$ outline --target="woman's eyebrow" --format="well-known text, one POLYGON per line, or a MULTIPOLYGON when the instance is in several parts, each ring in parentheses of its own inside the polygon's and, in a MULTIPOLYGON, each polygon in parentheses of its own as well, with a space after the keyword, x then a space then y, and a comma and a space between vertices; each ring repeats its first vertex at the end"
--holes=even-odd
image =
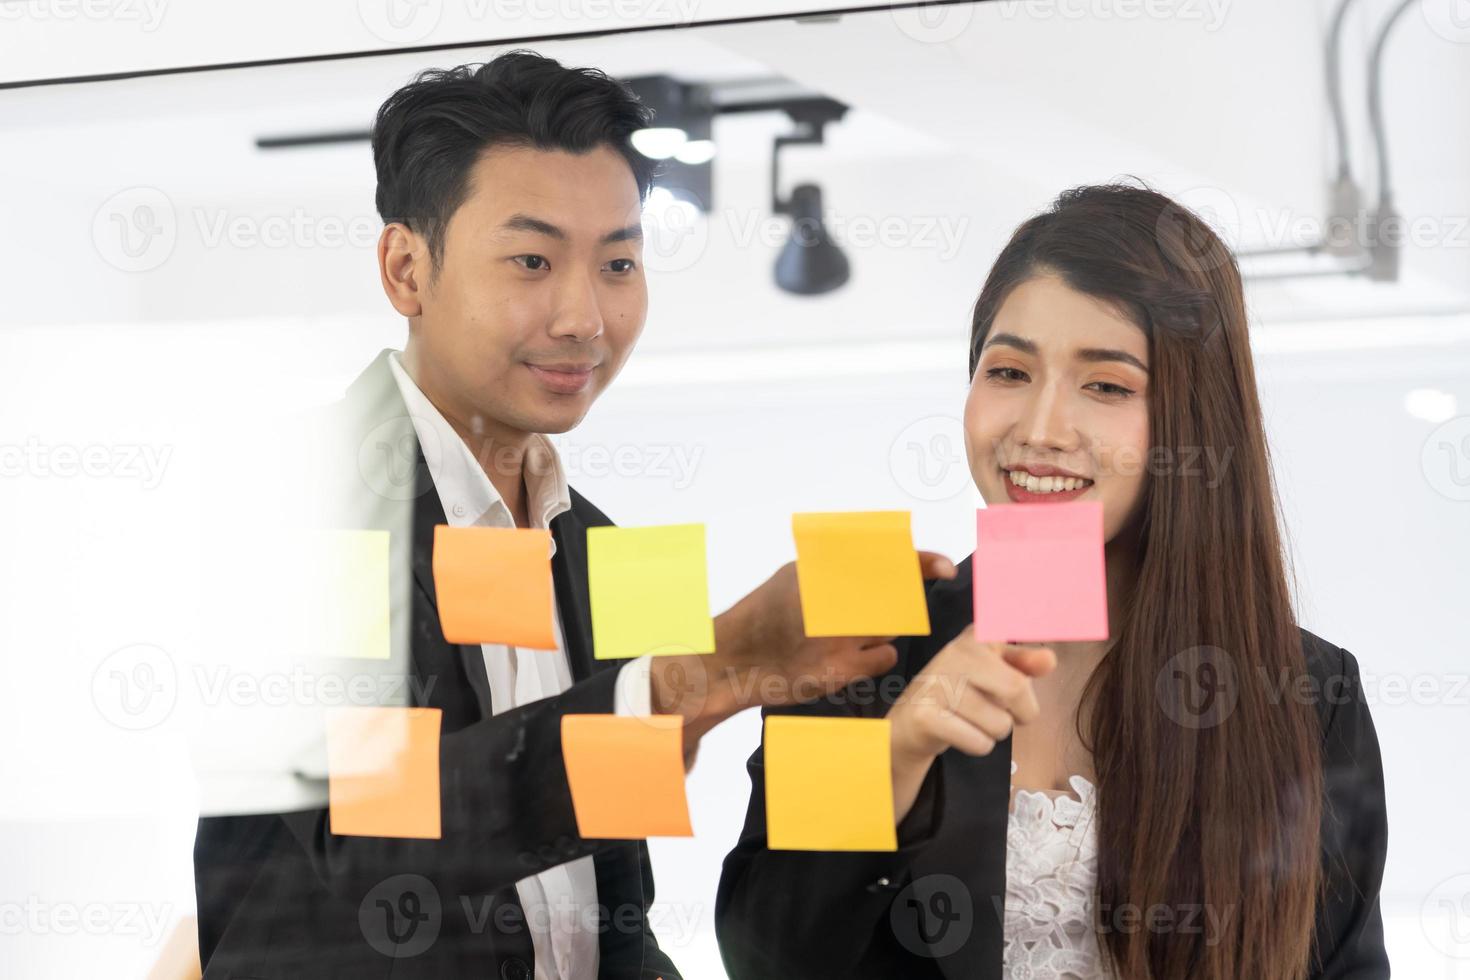
POLYGON ((1016 335, 1002 332, 993 334, 983 343, 982 350, 997 345, 1009 346, 1031 355, 1037 355, 1038 347, 1034 342, 1016 335))
POLYGON ((1076 359, 1090 363, 1113 361, 1117 361, 1133 365, 1146 374, 1150 372, 1147 365, 1131 354, 1125 351, 1117 349, 1084 348, 1078 350, 1075 355, 1076 359))
MULTIPOLYGON (((1082 348, 1075 352, 1076 359, 1090 363, 1116 361, 1130 364, 1147 374, 1149 369, 1143 362, 1128 352, 1118 349, 1092 348, 1082 348)), ((1035 356, 1039 351, 1037 343, 1014 334, 1002 332, 990 335, 982 347, 982 351, 994 345, 1011 347, 1027 354, 1035 356)))

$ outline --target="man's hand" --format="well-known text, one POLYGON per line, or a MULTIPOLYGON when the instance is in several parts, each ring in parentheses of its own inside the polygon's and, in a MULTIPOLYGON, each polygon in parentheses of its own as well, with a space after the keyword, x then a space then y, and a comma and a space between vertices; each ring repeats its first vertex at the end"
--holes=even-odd
MULTIPOLYGON (((691 763, 699 737, 720 722, 748 706, 801 704, 834 693, 858 678, 882 674, 892 667, 897 656, 893 637, 807 637, 805 633, 795 563, 789 563, 715 620, 716 653, 654 658, 652 668, 654 711, 661 713, 680 713, 686 718, 685 741, 686 766, 691 763)), ((942 555, 918 551, 923 578, 951 579, 957 573, 954 564, 942 555)))

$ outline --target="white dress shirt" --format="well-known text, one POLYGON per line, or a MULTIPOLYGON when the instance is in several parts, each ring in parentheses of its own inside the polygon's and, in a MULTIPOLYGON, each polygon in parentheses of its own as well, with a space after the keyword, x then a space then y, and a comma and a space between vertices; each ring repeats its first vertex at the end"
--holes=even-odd
MULTIPOLYGON (((599 974, 599 936, 591 916, 598 900, 593 857, 586 856, 519 880, 516 887, 534 943, 536 980, 590 980, 599 974)), ((408 375, 396 351, 389 355, 389 364, 422 447, 449 526, 515 527, 514 518, 473 453, 408 375)), ((563 692, 572 684, 560 614, 553 594, 555 650, 522 649, 501 644, 482 644, 482 653, 490 684, 493 714, 563 692)), ((570 509, 569 491, 561 461, 551 441, 537 433, 525 453, 524 478, 530 527, 546 529, 554 517, 570 509)), ((618 715, 651 715, 650 657, 641 657, 622 666, 616 685, 615 704, 618 715)))

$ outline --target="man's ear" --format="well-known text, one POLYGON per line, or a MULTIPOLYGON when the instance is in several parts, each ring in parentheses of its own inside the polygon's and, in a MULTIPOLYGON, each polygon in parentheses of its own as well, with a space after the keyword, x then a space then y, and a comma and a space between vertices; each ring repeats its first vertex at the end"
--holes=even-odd
POLYGON ((385 226, 378 242, 377 255, 382 285, 391 304, 404 317, 416 317, 422 313, 421 290, 428 285, 430 259, 426 241, 401 222, 392 222, 385 226))

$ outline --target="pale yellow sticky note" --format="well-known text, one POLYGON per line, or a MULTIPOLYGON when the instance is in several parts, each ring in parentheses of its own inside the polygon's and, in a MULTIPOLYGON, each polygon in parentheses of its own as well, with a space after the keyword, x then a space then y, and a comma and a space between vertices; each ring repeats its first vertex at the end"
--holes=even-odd
POLYGON ((797 555, 797 573, 806 635, 810 637, 928 635, 930 628, 920 563, 912 541, 910 514, 906 511, 795 514, 792 519, 797 555))
POLYGON ((889 721, 885 718, 838 718, 774 715, 765 718, 764 759, 768 848, 775 850, 865 851, 895 851, 897 846, 893 804, 889 721))
POLYGON ((292 600, 297 606, 309 651, 322 656, 385 660, 390 657, 389 534, 386 530, 336 529, 309 533, 303 543, 301 574, 304 583, 292 600))
POLYGON ((638 657, 646 654, 661 655, 714 652, 715 646, 707 583, 705 527, 701 524, 645 527, 592 527, 587 530, 588 571, 594 654, 598 660, 638 657))
POLYGON ((441 838, 440 758, 441 708, 364 706, 332 709, 328 714, 329 826, 333 834, 341 835, 430 839, 441 838))

